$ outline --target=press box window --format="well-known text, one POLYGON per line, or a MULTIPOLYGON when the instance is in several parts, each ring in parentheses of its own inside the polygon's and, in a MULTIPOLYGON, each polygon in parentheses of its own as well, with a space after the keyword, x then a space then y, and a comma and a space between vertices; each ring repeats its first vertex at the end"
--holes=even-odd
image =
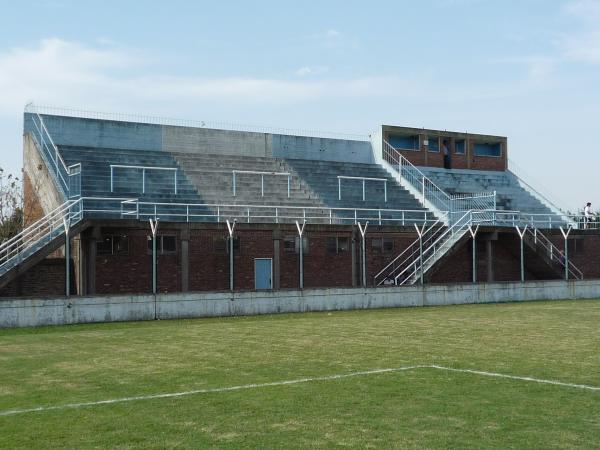
POLYGON ((439 138, 435 137, 433 137, 428 139, 428 151, 431 152, 439 152, 440 150, 439 142, 439 138))
MULTIPOLYGON (((295 237, 288 237, 284 238, 284 251, 287 253, 294 253, 299 254, 299 242, 300 240, 298 236, 295 237)), ((307 236, 303 236, 303 254, 308 254, 309 244, 307 236)))
POLYGON ((104 235, 102 240, 97 242, 97 255, 129 255, 129 241, 128 236, 114 235, 104 235))
POLYGON ((338 254, 349 251, 349 237, 327 237, 327 254, 338 254))
POLYGON ((465 140, 456 140, 454 150, 455 154, 464 154, 465 152, 465 140))
MULTIPOLYGON (((157 253, 160 254, 173 254, 177 252, 177 245, 176 236, 170 235, 157 235, 156 239, 157 253)), ((152 253, 152 238, 150 235, 148 238, 148 251, 152 253)))
POLYGON ((374 254, 382 254, 393 253, 394 243, 393 239, 384 237, 378 238, 373 238, 371 242, 371 249, 374 254))
POLYGON ((474 156, 480 156, 501 157, 501 144, 499 143, 492 144, 486 143, 475 143, 474 146, 474 156))

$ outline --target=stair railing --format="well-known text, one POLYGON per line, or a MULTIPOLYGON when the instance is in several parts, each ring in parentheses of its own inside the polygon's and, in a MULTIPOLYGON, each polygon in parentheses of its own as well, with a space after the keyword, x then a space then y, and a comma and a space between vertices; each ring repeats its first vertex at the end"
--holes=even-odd
POLYGON ((81 220, 83 216, 82 199, 69 200, 64 203, 37 221, 25 228, 18 234, 5 241, 0 244, 0 275, 5 273, 36 250, 64 233, 64 220, 68 220, 69 225, 73 225, 81 220))
POLYGON ((417 198, 424 206, 429 207, 431 206, 438 211, 450 211, 448 218, 450 223, 460 218, 465 211, 478 210, 496 209, 496 191, 488 192, 449 195, 432 181, 426 175, 403 156, 399 151, 386 141, 384 139, 382 157, 399 175, 401 182, 404 181, 409 184, 412 188, 413 193, 418 193, 417 198))
MULTIPOLYGON (((379 286, 395 280, 396 275, 401 272, 417 258, 419 257, 419 241, 418 239, 398 255, 374 276, 374 285, 379 286)), ((435 222, 426 230, 424 232, 422 236, 424 246, 436 240, 439 235, 443 233, 446 217, 444 216, 435 222)))
POLYGON ((33 126, 31 130, 31 134, 36 145, 49 170, 68 199, 75 198, 81 196, 81 163, 67 166, 58 149, 48 131, 41 115, 36 112, 31 112, 31 119, 33 126))
MULTIPOLYGON (((434 239, 428 242, 423 242, 422 258, 418 253, 411 263, 396 275, 394 280, 396 285, 400 285, 408 283, 413 284, 417 279, 421 271, 425 272, 430 268, 456 244, 467 232, 470 226, 473 222, 472 211, 467 211, 448 228, 443 228, 443 233, 437 233, 434 239)), ((419 243, 418 238, 415 242, 418 247, 419 243)))
MULTIPOLYGON (((555 262, 564 269, 565 265, 565 259, 564 252, 562 251, 556 246, 538 229, 526 228, 526 235, 534 244, 534 246, 541 246, 546 251, 547 255, 552 262, 555 262)), ((579 268, 577 268, 569 259, 568 264, 568 273, 574 278, 579 280, 583 279, 583 274, 579 268)))

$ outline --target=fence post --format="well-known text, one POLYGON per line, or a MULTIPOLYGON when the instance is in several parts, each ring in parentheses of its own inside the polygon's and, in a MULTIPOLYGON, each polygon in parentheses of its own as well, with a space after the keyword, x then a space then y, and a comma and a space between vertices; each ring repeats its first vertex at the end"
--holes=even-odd
POLYGON ((287 194, 288 198, 290 198, 291 184, 290 176, 288 173, 287 180, 287 194))
POLYGON ((235 170, 233 171, 232 172, 232 177, 233 192, 233 196, 236 196, 236 174, 235 170))
POLYGON ((341 179, 338 175, 338 200, 341 200, 341 179))
POLYGON ((145 193, 145 176, 146 170, 144 169, 146 168, 142 169, 142 176, 142 193, 145 193))
POLYGON ((425 204, 425 177, 422 177, 422 192, 423 204, 425 204))

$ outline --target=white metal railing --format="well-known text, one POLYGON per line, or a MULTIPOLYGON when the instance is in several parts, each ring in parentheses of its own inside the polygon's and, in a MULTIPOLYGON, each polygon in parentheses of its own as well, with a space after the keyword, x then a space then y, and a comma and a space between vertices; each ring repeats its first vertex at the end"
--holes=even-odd
POLYGON ((488 210, 473 211, 473 221, 478 224, 501 227, 511 227, 528 225, 529 227, 541 229, 555 229, 561 226, 574 225, 574 228, 583 228, 583 222, 577 223, 566 220, 563 214, 544 213, 525 213, 520 211, 502 210, 496 210, 490 209, 488 210))
POLYGON ((416 239, 402 254, 398 256, 391 268, 387 266, 375 276, 375 285, 386 284, 386 280, 393 280, 393 284, 399 285, 416 282, 420 274, 422 275, 430 268, 465 235, 472 224, 472 211, 466 211, 448 227, 432 227, 424 233, 420 239, 416 239))
POLYGON ((62 235, 64 232, 65 219, 71 225, 77 223, 82 217, 81 198, 74 200, 69 200, 58 207, 34 223, 24 229, 18 234, 0 244, 0 275, 4 274, 18 263, 52 240, 56 237, 62 235))
POLYGON ((289 198, 291 194, 291 174, 288 172, 276 172, 262 171, 240 170, 232 170, 232 176, 233 196, 236 196, 237 192, 237 187, 236 174, 252 174, 261 176, 261 196, 264 197, 264 175, 277 176, 283 176, 287 177, 287 197, 289 198))
POLYGON ((192 120, 144 115, 117 113, 112 113, 65 108, 42 105, 36 105, 32 103, 25 106, 25 112, 31 113, 105 120, 176 126, 250 132, 313 137, 362 141, 369 142, 370 138, 367 134, 338 133, 319 130, 286 128, 280 127, 259 126, 236 123, 216 122, 197 120, 192 120))
POLYGON ((177 176, 178 168, 169 167, 153 166, 144 166, 128 165, 110 164, 110 193, 114 192, 114 169, 124 169, 141 170, 142 174, 142 193, 146 193, 146 171, 169 171, 173 172, 174 176, 174 193, 177 194, 178 192, 177 184, 178 184, 177 176))
POLYGON ((192 222, 197 221, 212 221, 223 222, 228 219, 238 219, 238 221, 251 222, 256 221, 274 223, 292 223, 296 221, 306 221, 311 223, 334 224, 355 224, 367 221, 381 225, 390 224, 402 225, 421 224, 433 224, 436 220, 430 212, 419 210, 372 209, 364 208, 337 208, 270 205, 212 204, 165 203, 153 202, 142 202, 137 199, 127 199, 121 202, 119 213, 122 218, 130 217, 137 219, 157 218, 164 220, 192 222))
MULTIPOLYGON (((418 193, 417 197, 425 206, 438 211, 449 211, 452 213, 458 213, 471 210, 496 209, 496 191, 489 192, 449 195, 431 180, 420 170, 409 161, 396 149, 385 140, 383 143, 383 160, 389 164, 391 168, 397 172, 401 181, 409 184, 412 188, 414 192, 418 193)), ((460 216, 460 214, 450 214, 448 218, 451 221, 460 216)))
POLYGON ((350 176, 337 176, 338 182, 338 200, 342 199, 341 179, 362 180, 362 200, 365 201, 365 187, 366 189, 365 182, 368 181, 375 181, 384 183, 384 202, 387 202, 387 178, 362 177, 350 176))
MULTIPOLYGON (((419 255, 419 240, 417 239, 402 252, 398 255, 374 276, 374 284, 378 286, 390 281, 394 284, 396 275, 403 271, 406 267, 414 262, 419 255)), ((444 221, 444 217, 436 220, 422 235, 422 241, 425 247, 435 240, 445 230, 444 221)))
POLYGON ((565 254, 544 235, 540 230, 533 228, 525 228, 525 235, 535 248, 539 246, 543 248, 551 262, 556 264, 563 268, 565 267, 565 261, 567 264, 567 271, 572 277, 579 280, 583 279, 583 274, 580 269, 575 266, 570 260, 566 261, 565 254))
POLYGON ((30 130, 33 140, 46 164, 50 172, 60 188, 68 199, 81 196, 81 163, 67 166, 58 149, 48 131, 42 117, 38 114, 32 114, 31 119, 33 126, 30 130))
POLYGON ((508 161, 508 167, 509 171, 516 179, 521 186, 528 192, 556 214, 566 214, 567 210, 562 204, 558 204, 555 200, 550 200, 551 197, 555 199, 556 195, 549 193, 551 192, 537 181, 538 188, 532 186, 531 180, 535 178, 529 174, 510 158, 508 161), (526 178, 531 181, 528 182, 523 179, 526 178))

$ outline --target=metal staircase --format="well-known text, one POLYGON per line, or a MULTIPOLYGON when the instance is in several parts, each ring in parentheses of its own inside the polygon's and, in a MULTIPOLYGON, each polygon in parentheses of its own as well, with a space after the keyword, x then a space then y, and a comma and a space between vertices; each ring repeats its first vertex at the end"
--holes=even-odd
POLYGON ((375 276, 374 281, 375 286, 390 284, 398 285, 413 284, 422 279, 425 273, 431 268, 451 249, 463 238, 472 224, 473 220, 471 211, 467 211, 449 226, 444 226, 443 218, 421 234, 421 238, 414 241, 411 245, 395 258, 375 276))
POLYGON ((449 195, 432 181, 425 174, 406 159, 399 151, 384 140, 382 151, 382 165, 395 177, 397 181, 417 198, 423 206, 431 210, 440 218, 445 217, 445 224, 448 225, 460 218, 463 212, 473 210, 496 210, 496 192, 487 192, 449 195))
POLYGON ((545 261, 547 265, 553 268, 557 274, 561 275, 565 274, 565 277, 579 280, 583 280, 583 274, 580 269, 575 266, 571 261, 566 261, 565 253, 557 247, 537 228, 527 228, 523 238, 525 243, 538 255, 545 261))
MULTIPOLYGON (((413 284, 423 280, 424 275, 466 235, 470 227, 480 224, 489 224, 491 219, 481 212, 466 211, 449 226, 445 226, 442 218, 421 234, 421 238, 416 239, 412 244, 374 276, 374 286, 413 284)), ((567 272, 569 278, 581 280, 584 274, 571 261, 567 261, 564 253, 549 240, 539 229, 526 227, 523 238, 525 243, 531 248, 551 267, 559 274, 567 272)), ((519 222, 519 226, 526 225, 519 222)))
POLYGON ((25 263, 29 267, 37 262, 51 252, 63 245, 66 227, 73 229, 83 221, 82 199, 68 201, 63 204, 0 245, 0 287, 4 286, 19 273, 25 263))

